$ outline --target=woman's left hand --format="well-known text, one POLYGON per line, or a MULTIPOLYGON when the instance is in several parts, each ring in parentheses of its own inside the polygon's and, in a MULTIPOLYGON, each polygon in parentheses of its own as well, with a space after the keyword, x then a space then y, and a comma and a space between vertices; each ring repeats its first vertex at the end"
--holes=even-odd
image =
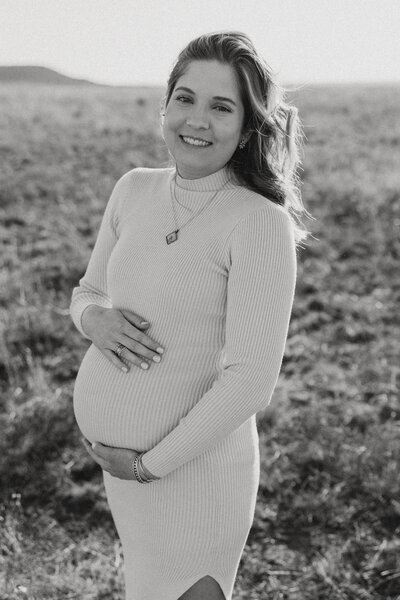
POLYGON ((110 473, 112 476, 120 479, 131 480, 135 479, 132 466, 133 459, 140 453, 130 449, 117 448, 104 445, 99 442, 95 442, 91 444, 84 437, 82 440, 86 449, 90 455, 100 466, 104 470, 110 473))

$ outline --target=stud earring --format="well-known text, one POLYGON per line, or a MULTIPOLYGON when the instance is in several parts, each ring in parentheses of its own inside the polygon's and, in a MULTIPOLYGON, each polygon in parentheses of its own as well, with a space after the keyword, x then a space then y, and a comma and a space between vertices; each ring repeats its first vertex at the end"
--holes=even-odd
POLYGON ((241 150, 245 147, 246 143, 246 140, 244 139, 242 139, 239 145, 239 147, 241 150))

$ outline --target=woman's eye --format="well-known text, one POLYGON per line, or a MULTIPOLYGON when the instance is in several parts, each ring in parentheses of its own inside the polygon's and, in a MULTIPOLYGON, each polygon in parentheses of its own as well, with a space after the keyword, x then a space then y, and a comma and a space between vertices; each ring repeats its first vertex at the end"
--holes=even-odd
POLYGON ((184 96, 180 96, 176 97, 176 100, 183 103, 186 103, 191 101, 191 98, 184 96))
POLYGON ((219 105, 215 107, 219 112, 232 112, 230 108, 227 107, 222 105, 219 105))

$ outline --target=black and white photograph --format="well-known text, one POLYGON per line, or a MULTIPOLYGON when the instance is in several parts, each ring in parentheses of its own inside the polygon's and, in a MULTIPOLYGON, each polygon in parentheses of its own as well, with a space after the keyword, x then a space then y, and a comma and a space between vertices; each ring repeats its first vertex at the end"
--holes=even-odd
POLYGON ((400 600, 400 4, 395 0, 198 0, 2 0, 0 7, 0 600, 400 600))

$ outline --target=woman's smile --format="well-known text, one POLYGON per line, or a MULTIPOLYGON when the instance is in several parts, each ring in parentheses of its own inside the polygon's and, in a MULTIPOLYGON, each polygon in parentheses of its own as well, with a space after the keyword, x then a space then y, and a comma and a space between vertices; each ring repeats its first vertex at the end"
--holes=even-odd
POLYGON ((191 136, 184 136, 180 135, 179 138, 187 145, 193 146, 199 148, 203 148, 211 146, 212 144, 211 142, 204 140, 200 138, 196 138, 191 136))

